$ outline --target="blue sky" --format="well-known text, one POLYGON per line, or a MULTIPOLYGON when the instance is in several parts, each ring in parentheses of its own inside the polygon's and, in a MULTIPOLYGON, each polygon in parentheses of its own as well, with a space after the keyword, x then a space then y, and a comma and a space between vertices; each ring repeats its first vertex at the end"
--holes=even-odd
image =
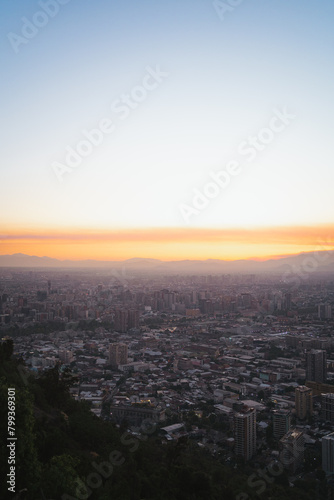
POLYGON ((43 2, 2 0, 0 27, 3 76, 1 81, 3 141, 1 210, 12 227, 79 227, 108 229, 130 227, 223 227, 310 225, 333 223, 332 119, 334 108, 332 95, 333 75, 334 3, 330 0, 317 1, 245 0, 220 19, 211 1, 189 0, 161 2, 150 0, 120 2, 73 0, 59 7, 58 12, 37 30, 37 34, 15 49, 8 38, 9 32, 21 36, 25 18, 32 22, 43 2), (239 160, 243 170, 208 206, 186 222, 180 210, 181 205, 193 206, 194 189, 202 191, 210 179, 209 172, 223 169, 229 160, 239 160), (54 162, 65 163, 66 147, 75 148, 84 137, 81 131, 95 129, 104 117, 113 121, 114 129, 73 171, 63 174, 61 183, 53 168, 54 162), (239 144, 267 127, 274 110, 285 108, 296 117, 249 165, 238 153, 239 144), (158 67, 169 75, 123 120, 110 108, 111 104, 141 84, 149 68, 158 67))

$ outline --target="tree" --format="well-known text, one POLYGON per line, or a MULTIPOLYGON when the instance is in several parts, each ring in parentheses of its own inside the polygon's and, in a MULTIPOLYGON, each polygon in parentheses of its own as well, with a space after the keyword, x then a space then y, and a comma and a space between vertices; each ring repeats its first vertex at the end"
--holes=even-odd
POLYGON ((10 360, 13 353, 13 340, 10 338, 8 338, 4 341, 0 342, 0 361, 6 361, 10 360))
POLYGON ((67 454, 63 454, 61 455, 52 457, 49 463, 44 467, 43 474, 43 478, 41 483, 43 492, 46 498, 60 498, 64 494, 76 496, 76 491, 82 481, 78 477, 76 470, 79 464, 79 460, 67 454))
POLYGON ((58 363, 55 367, 49 370, 45 371, 37 381, 44 391, 48 402, 60 408, 70 397, 69 390, 76 380, 73 376, 71 371, 67 366, 61 374, 60 369, 58 363))

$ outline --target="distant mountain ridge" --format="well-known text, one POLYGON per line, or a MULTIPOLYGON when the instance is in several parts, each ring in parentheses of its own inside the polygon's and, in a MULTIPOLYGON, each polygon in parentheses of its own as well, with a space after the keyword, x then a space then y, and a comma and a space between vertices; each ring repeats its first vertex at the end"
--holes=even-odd
POLYGON ((134 271, 147 271, 157 273, 196 274, 227 273, 283 273, 288 270, 295 272, 299 270, 303 273, 334 273, 334 251, 311 252, 275 259, 269 259, 264 261, 250 260, 234 260, 230 261, 217 259, 197 260, 164 261, 148 258, 133 258, 122 261, 99 261, 90 259, 81 261, 63 260, 47 257, 32 256, 20 253, 9 255, 0 255, 0 267, 43 268, 91 268, 126 269, 134 271))

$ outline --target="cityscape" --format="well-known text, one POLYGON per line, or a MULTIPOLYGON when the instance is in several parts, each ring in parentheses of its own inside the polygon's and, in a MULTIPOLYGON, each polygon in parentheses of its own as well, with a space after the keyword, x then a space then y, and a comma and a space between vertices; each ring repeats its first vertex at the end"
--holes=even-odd
POLYGON ((330 498, 334 471, 334 348, 333 339, 334 275, 312 275, 298 288, 284 282, 282 276, 270 274, 206 275, 148 275, 144 272, 106 270, 82 269, 1 268, 1 322, 2 344, 10 337, 14 342, 14 356, 23 362, 25 378, 30 373, 36 377, 58 366, 62 372, 68 367, 75 378, 69 392, 74 400, 88 402, 92 414, 118 428, 126 428, 134 436, 139 435, 148 420, 154 427, 154 435, 161 443, 172 444, 186 439, 232 469, 248 470, 247 488, 259 494, 278 477, 284 477, 290 486, 297 487, 303 482, 316 491, 320 498, 330 498), (322 489, 329 496, 321 496, 322 489))
POLYGON ((154 0, 18 0, 0 2, 2 128, 0 224, 0 499, 8 500, 334 500, 334 247, 333 160, 334 2, 330 0, 169 0, 165 2, 154 0))

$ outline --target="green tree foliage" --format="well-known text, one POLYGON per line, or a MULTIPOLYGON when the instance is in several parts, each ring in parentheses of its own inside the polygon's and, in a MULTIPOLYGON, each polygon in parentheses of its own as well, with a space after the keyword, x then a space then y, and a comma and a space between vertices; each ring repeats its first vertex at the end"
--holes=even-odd
POLYGON ((0 344, 0 360, 1 362, 8 361, 10 360, 13 353, 13 340, 11 339, 6 339, 5 341, 1 341, 0 344))
POLYGON ((67 454, 61 454, 63 455, 53 456, 43 469, 43 474, 41 482, 41 488, 46 498, 60 498, 65 492, 70 495, 76 496, 76 490, 78 486, 78 474, 76 470, 79 464, 79 460, 78 459, 67 454))
POLYGON ((74 382, 75 382, 75 378, 73 377, 69 368, 65 368, 65 369, 61 374, 60 369, 58 364, 55 367, 43 373, 41 377, 37 381, 38 385, 43 389, 47 399, 48 403, 57 407, 61 407, 69 398, 69 389, 74 382))

